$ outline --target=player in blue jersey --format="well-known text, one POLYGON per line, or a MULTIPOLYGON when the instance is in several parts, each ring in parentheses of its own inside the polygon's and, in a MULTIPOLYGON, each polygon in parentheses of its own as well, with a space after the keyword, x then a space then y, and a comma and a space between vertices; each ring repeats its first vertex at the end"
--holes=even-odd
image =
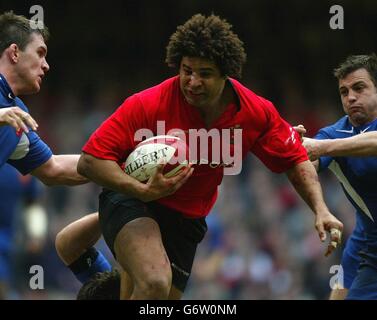
MULTIPOLYGON (((50 149, 35 132, 37 125, 29 115, 28 109, 18 95, 33 94, 39 92, 42 80, 50 68, 46 60, 47 50, 46 42, 49 36, 48 29, 33 29, 29 20, 22 16, 16 15, 11 11, 0 15, 0 147, 0 168, 7 162, 16 168, 24 175, 30 173, 47 185, 77 185, 89 181, 77 173, 77 164, 79 155, 54 155, 50 149)), ((96 271, 105 271, 111 269, 110 265, 100 252, 93 248, 89 248, 74 262, 69 266, 80 280, 85 283, 96 271)))
POLYGON ((346 115, 334 124, 320 130, 314 139, 304 138, 304 144, 313 163, 320 170, 329 168, 339 180, 346 195, 356 210, 356 226, 344 249, 341 263, 344 271, 344 289, 340 288, 333 290, 330 299, 377 299, 377 190, 376 186, 377 176, 377 55, 367 55, 349 56, 335 71, 335 75, 338 79, 341 99, 346 115))
MULTIPOLYGON (((8 164, 6 164, 0 168, 0 299, 5 299, 9 297, 9 291, 12 281, 12 254, 14 251, 14 246, 16 222, 21 220, 20 213, 22 208, 25 214, 33 215, 36 213, 39 217, 46 218, 46 214, 42 208, 37 202, 42 190, 41 186, 35 178, 29 175, 23 176, 14 168, 8 164)), ((31 234, 31 240, 40 240, 41 234, 31 234)), ((32 216, 24 217, 28 219, 35 219, 32 216)))

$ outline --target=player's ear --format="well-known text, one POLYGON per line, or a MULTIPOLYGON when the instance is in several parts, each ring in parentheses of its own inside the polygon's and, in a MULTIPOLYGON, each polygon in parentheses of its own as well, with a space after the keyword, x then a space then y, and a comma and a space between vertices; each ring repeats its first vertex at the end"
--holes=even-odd
POLYGON ((19 56, 20 50, 17 44, 13 43, 5 50, 5 51, 11 63, 14 64, 18 63, 19 59, 19 56))

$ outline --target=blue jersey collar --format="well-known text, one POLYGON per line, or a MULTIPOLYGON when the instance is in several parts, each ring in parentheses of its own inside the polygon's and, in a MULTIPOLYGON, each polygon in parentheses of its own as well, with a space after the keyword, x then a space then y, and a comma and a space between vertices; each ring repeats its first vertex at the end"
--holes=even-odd
POLYGON ((11 101, 15 99, 16 98, 9 85, 6 80, 4 76, 0 73, 0 91, 2 96, 9 101, 11 101))
POLYGON ((350 121, 348 115, 348 122, 351 128, 357 132, 355 133, 362 133, 368 131, 369 129, 376 130, 377 119, 375 119, 368 123, 358 126, 353 126, 350 121))

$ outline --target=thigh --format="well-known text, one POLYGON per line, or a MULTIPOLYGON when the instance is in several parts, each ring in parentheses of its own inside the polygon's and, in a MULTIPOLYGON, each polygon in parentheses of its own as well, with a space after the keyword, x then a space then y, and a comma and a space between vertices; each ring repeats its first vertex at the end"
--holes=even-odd
POLYGON ((341 265, 343 269, 343 284, 343 288, 349 289, 350 288, 355 277, 356 277, 359 266, 362 259, 359 255, 359 252, 365 247, 364 243, 356 239, 351 236, 348 240, 342 254, 341 265))
POLYGON ((105 190, 100 194, 99 201, 99 220, 102 233, 107 244, 115 257, 114 246, 115 239, 123 227, 126 224, 138 218, 145 217, 153 218, 153 215, 149 211, 146 205, 141 201, 113 191, 105 190))
POLYGON ((356 277, 353 282, 346 298, 348 300, 377 300, 377 269, 370 265, 361 263, 359 270, 356 277))
POLYGON ((117 235, 114 242, 114 250, 117 260, 125 271, 129 274, 135 285, 142 282, 151 275, 158 278, 158 274, 164 275, 170 272, 170 263, 163 244, 161 237, 160 229, 156 221, 148 217, 140 217, 125 224, 117 235))
MULTIPOLYGON (((159 223, 161 230, 163 243, 170 261, 172 272, 172 283, 177 290, 183 294, 190 276, 193 263, 196 252, 197 246, 203 238, 207 230, 207 226, 204 219, 192 219, 186 218, 179 213, 170 211, 162 207, 156 210, 159 223)), ((179 299, 178 297, 173 299, 179 299)))

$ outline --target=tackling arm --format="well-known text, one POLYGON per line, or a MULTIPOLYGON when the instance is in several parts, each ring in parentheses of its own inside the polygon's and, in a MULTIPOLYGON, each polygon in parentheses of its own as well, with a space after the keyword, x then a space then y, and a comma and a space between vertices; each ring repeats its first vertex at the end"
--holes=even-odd
POLYGON ((326 239, 326 230, 331 234, 331 240, 325 255, 328 257, 340 242, 341 238, 340 233, 343 228, 343 224, 330 213, 323 199, 321 187, 314 166, 308 161, 304 161, 294 166, 286 172, 287 175, 292 184, 303 199, 309 206, 315 214, 315 226, 322 242, 326 239), (334 232, 334 229, 339 230, 334 232))
POLYGON ((317 159, 321 156, 377 156, 377 131, 368 132, 354 136, 349 138, 339 139, 333 139, 317 140, 308 138, 304 138, 303 144, 306 149, 311 160, 317 159))
POLYGON ((83 184, 89 181, 77 172, 77 166, 79 155, 53 155, 47 162, 32 171, 31 174, 35 176, 45 184, 50 186, 53 185, 69 185, 71 186, 83 184))

